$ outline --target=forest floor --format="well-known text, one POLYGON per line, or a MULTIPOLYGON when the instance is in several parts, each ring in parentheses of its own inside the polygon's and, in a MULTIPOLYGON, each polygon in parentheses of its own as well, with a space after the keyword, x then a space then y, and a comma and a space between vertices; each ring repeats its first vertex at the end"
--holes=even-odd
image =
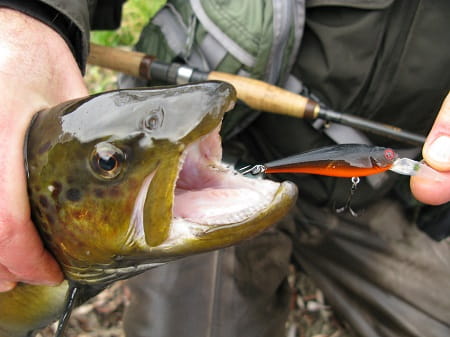
MULTIPOLYGON (((289 279, 292 291, 291 309, 286 325, 286 337, 349 337, 353 336, 336 317, 331 308, 326 302, 321 291, 315 285, 312 280, 292 267, 289 279)), ((132 297, 125 281, 119 281, 114 284, 86 303, 74 310, 69 321, 65 337, 126 337, 123 328, 123 318, 124 312, 132 297)), ((57 322, 37 334, 36 337, 53 337, 56 330, 57 322)))

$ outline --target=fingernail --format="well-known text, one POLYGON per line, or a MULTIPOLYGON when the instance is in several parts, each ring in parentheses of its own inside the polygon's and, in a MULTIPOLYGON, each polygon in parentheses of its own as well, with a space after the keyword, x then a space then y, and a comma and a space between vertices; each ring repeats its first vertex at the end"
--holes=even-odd
POLYGON ((0 280, 0 293, 2 292, 6 292, 12 290, 16 285, 16 283, 15 282, 7 281, 0 280))
POLYGON ((440 136, 432 142, 430 146, 428 147, 427 152, 428 158, 434 161, 445 164, 450 164, 450 137, 448 136, 440 136))

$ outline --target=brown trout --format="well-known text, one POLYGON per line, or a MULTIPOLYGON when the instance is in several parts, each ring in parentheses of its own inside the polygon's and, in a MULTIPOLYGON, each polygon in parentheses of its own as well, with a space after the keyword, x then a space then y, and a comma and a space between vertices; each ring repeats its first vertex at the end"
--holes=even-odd
POLYGON ((218 81, 174 87, 147 89, 118 90, 67 102, 38 113, 30 126, 26 142, 26 163, 32 217, 47 247, 58 261, 67 280, 55 287, 20 284, 12 291, 0 294, 0 337, 19 337, 26 336, 58 319, 64 322, 70 313, 71 307, 94 295, 116 280, 128 278, 163 263, 183 257, 228 246, 256 235, 280 219, 289 209, 296 197, 296 187, 288 182, 280 183, 259 179, 246 178, 221 163, 221 146, 219 130, 223 114, 235 104, 235 90, 229 85, 218 81))

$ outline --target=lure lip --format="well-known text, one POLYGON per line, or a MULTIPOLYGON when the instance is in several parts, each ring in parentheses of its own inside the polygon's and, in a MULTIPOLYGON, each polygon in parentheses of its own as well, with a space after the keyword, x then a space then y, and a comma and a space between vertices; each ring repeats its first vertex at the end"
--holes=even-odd
POLYGON ((443 174, 427 165, 425 162, 421 161, 421 162, 407 158, 397 158, 394 162, 390 170, 398 174, 418 177, 435 181, 443 181, 444 179, 443 174))

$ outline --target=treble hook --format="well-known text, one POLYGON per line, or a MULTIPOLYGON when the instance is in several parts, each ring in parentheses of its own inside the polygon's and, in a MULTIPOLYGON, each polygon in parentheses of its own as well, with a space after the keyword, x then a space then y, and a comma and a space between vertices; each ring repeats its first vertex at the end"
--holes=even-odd
POLYGON ((337 213, 341 213, 347 210, 349 211, 352 216, 356 217, 359 215, 351 208, 351 204, 352 198, 355 192, 360 181, 360 178, 358 177, 351 177, 352 185, 349 196, 348 197, 344 206, 335 210, 337 213))
POLYGON ((264 165, 259 164, 257 165, 248 165, 239 169, 239 172, 244 175, 249 173, 253 175, 257 175, 265 172, 266 168, 264 165))

